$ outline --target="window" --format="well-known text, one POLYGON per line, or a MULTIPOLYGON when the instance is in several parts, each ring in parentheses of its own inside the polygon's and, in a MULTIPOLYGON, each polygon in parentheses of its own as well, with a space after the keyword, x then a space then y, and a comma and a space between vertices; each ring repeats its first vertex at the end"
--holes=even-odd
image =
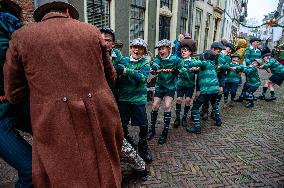
POLYGON ((160 16, 159 25, 159 40, 166 39, 170 39, 170 24, 171 18, 163 16, 160 16))
POLYGON ((131 1, 130 22, 130 39, 131 41, 136 38, 140 38, 144 39, 144 26, 145 14, 146 4, 146 0, 133 0, 131 1))
POLYGON ((110 27, 110 1, 106 0, 87 0, 87 13, 88 23, 95 25, 100 28, 106 27, 110 27))
POLYGON ((200 29, 201 25, 202 15, 202 10, 198 9, 196 9, 196 17, 195 30, 194 37, 196 41, 198 47, 199 43, 200 29))
POLYGON ((209 30, 211 22, 211 14, 207 13, 207 15, 205 27, 205 38, 204 45, 204 49, 207 49, 208 40, 209 34, 209 30))
POLYGON ((217 33, 219 25, 219 19, 215 19, 214 32, 214 36, 213 41, 216 41, 217 37, 217 33))
POLYGON ((166 6, 167 7, 171 10, 172 10, 172 0, 160 0, 160 7, 166 6))
POLYGON ((188 15, 188 0, 182 0, 181 3, 181 13, 180 28, 180 33, 186 33, 186 26, 188 15))

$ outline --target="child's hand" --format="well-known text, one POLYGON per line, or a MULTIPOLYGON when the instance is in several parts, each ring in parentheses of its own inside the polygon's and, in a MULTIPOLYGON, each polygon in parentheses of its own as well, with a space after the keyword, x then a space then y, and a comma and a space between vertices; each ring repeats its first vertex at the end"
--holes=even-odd
POLYGON ((116 74, 123 74, 123 73, 125 70, 125 66, 121 64, 117 64, 116 67, 118 73, 116 74))
POLYGON ((124 68, 122 74, 123 75, 127 74, 126 73, 126 68, 124 68))
POLYGON ((193 67, 188 70, 192 71, 198 71, 200 69, 197 67, 193 67))

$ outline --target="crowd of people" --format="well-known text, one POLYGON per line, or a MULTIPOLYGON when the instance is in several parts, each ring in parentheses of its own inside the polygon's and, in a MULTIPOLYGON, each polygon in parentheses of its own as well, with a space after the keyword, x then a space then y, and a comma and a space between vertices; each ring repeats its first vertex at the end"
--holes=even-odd
POLYGON ((19 177, 16 188, 37 187, 120 187, 122 182, 121 171, 121 160, 132 165, 141 181, 147 180, 146 163, 151 163, 153 159, 147 142, 156 136, 156 127, 160 106, 163 100, 163 130, 158 139, 159 145, 166 144, 171 122, 172 108, 175 102, 175 119, 172 124, 174 128, 185 127, 188 133, 201 134, 201 118, 208 119, 210 109, 212 119, 219 128, 222 124, 220 107, 239 102, 247 101, 246 108, 253 108, 256 99, 269 101, 276 100, 274 89, 276 84, 280 86, 284 80, 284 66, 277 61, 267 47, 260 49, 261 39, 251 38, 248 45, 246 39, 239 39, 235 45, 227 40, 212 43, 211 47, 195 57, 197 49, 196 42, 188 34, 180 34, 174 45, 167 39, 160 40, 155 46, 158 55, 150 58, 147 42, 140 38, 134 39, 130 45, 130 53, 125 57, 120 53, 124 43, 116 39, 115 34, 111 28, 98 29, 94 26, 78 21, 79 13, 71 4, 64 0, 50 1, 35 0, 34 23, 23 27, 21 7, 9 0, 2 0, 0 14, 1 75, 0 157, 17 170, 19 177), (147 116, 146 105, 149 101, 147 89, 151 75, 155 77, 152 107, 149 122, 147 116), (262 95, 256 97, 254 94, 261 84, 259 69, 265 69, 272 76, 263 83, 262 95), (33 135, 32 146, 19 135, 18 128, 33 135), (129 129, 130 125, 139 127, 139 139, 137 143, 129 129), (243 85, 241 95, 236 99, 237 89, 243 85), (189 126, 188 120, 193 121, 193 127, 189 126), (242 85, 242 73, 246 79, 242 85), (269 89, 270 96, 265 95, 269 89))

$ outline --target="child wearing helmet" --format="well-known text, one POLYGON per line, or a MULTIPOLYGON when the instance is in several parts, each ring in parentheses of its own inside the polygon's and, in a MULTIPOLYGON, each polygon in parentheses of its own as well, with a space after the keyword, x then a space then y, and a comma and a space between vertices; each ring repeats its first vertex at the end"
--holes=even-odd
POLYGON ((130 56, 124 58, 122 62, 118 64, 117 68, 121 75, 118 84, 119 96, 119 100, 118 105, 121 118, 124 135, 126 139, 131 145, 135 146, 136 144, 135 140, 130 136, 128 129, 128 125, 130 121, 132 126, 139 126, 140 130, 139 134, 138 151, 141 157, 148 163, 152 161, 152 157, 149 151, 148 146, 147 140, 148 130, 148 123, 146 110, 147 96, 147 79, 149 75, 150 71, 150 64, 148 60, 144 56, 147 51, 147 43, 142 39, 138 38, 133 40, 130 46, 130 56))
POLYGON ((174 98, 179 71, 182 67, 182 60, 174 55, 171 55, 171 43, 168 39, 163 39, 157 43, 156 47, 154 47, 158 49, 158 55, 154 59, 152 67, 153 72, 156 74, 158 78, 156 84, 155 88, 154 101, 152 106, 151 117, 151 125, 148 137, 148 139, 152 139, 156 133, 155 130, 155 125, 157 120, 158 112, 160 104, 163 99, 165 100, 164 107, 164 128, 162 134, 159 139, 158 143, 163 144, 166 142, 171 118, 171 112, 172 102, 174 98))

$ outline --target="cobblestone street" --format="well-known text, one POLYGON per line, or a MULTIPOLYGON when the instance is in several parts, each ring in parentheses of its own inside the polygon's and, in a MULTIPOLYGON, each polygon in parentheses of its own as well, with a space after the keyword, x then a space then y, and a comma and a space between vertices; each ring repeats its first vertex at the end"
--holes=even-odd
MULTIPOLYGON (((130 168, 125 167, 123 171, 125 177, 123 187, 193 187, 284 187, 284 123, 283 119, 284 115, 284 91, 283 87, 276 87, 277 100, 273 102, 257 101, 254 108, 251 110, 244 107, 244 103, 234 103, 233 107, 229 107, 222 109, 223 123, 221 127, 214 126, 214 122, 210 120, 202 122, 202 134, 198 135, 193 135, 186 132, 184 126, 177 129, 171 128, 169 134, 167 143, 161 146, 156 143, 161 132, 162 110, 159 114, 157 136, 149 142, 154 159, 151 165, 147 165, 150 176, 147 182, 141 182, 135 181, 130 178, 130 168)), ((16 181, 17 177, 15 171, 0 159, 0 187, 9 188, 13 186, 9 183, 16 181)), ((132 127, 132 133, 137 134, 137 127, 132 127)), ((150 103, 148 109, 150 112, 150 103)), ((174 117, 174 109, 172 113, 174 117)))
MULTIPOLYGON (((279 99, 274 102, 257 101, 254 108, 251 110, 244 107, 245 103, 233 103, 234 107, 229 107, 222 109, 223 123, 222 127, 216 127, 212 120, 202 122, 202 131, 201 135, 193 135, 186 132, 184 127, 174 128, 170 128, 169 137, 167 143, 161 146, 157 142, 162 129, 162 111, 160 111, 160 118, 158 121, 158 133, 156 137, 150 141, 150 146, 154 159, 153 163, 147 166, 150 172, 150 177, 148 181, 142 183, 140 182, 130 181, 124 184, 124 187, 219 187, 284 187, 284 101, 283 88, 276 87, 276 92, 279 99)), ((260 87, 256 96, 258 96, 261 89, 260 87)), ((171 121, 173 124, 174 116, 171 121)), ((171 113, 174 115, 174 109, 171 113)))

